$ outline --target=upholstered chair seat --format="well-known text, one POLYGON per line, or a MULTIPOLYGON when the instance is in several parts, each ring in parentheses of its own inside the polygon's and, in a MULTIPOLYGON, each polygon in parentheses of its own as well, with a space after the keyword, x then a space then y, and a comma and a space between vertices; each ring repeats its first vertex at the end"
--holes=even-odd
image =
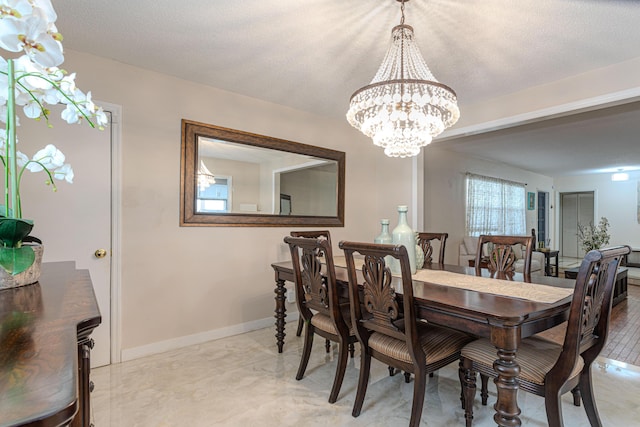
MULTIPOLYGON (((457 352, 461 347, 470 341, 470 337, 466 334, 457 331, 442 327, 437 327, 418 323, 418 333, 420 344, 425 354, 427 364, 435 364, 447 358, 452 354, 457 352)), ((376 352, 406 363, 412 363, 412 359, 407 345, 406 340, 401 340, 382 333, 373 333, 369 338, 369 347, 376 352)))
MULTIPOLYGON (((321 313, 315 313, 311 318, 311 324, 316 328, 328 333, 332 334, 337 335, 338 333, 335 323, 328 315, 321 313)), ((349 328, 349 335, 355 335, 354 330, 352 326, 350 317, 344 317, 345 322, 349 328)), ((350 316, 349 310, 348 306, 346 311, 343 311, 344 316, 350 316)))
MULTIPOLYGON (((519 379, 543 386, 544 385, 546 376, 555 365, 562 351, 562 345, 552 341, 539 337, 534 337, 523 340, 518 348, 517 354, 517 358, 520 368, 519 379)), ((461 357, 473 360, 476 364, 481 365, 483 369, 489 371, 493 369, 493 364, 496 359, 496 348, 488 339, 480 339, 465 346, 461 352, 461 357)), ((579 356, 572 371, 569 376, 569 381, 578 376, 582 370, 584 365, 584 360, 579 356)))

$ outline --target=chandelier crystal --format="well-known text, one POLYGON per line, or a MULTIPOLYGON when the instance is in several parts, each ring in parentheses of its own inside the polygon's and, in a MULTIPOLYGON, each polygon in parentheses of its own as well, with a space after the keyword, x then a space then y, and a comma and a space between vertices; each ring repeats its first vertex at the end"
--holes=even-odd
POLYGON ((197 175, 198 186, 200 191, 204 191, 205 190, 212 185, 216 183, 215 177, 206 166, 201 159, 197 175))
POLYGON ((401 23, 392 29, 391 45, 380 67, 370 84, 356 91, 351 97, 349 109, 346 116, 350 124, 372 139, 374 144, 383 148, 386 155, 392 157, 406 157, 418 155, 421 148, 430 143, 432 139, 457 122, 460 115, 455 92, 449 87, 437 81, 429 69, 420 52, 416 43, 412 27, 404 24, 404 4, 406 0, 396 0, 402 2, 401 10, 402 14, 401 23))

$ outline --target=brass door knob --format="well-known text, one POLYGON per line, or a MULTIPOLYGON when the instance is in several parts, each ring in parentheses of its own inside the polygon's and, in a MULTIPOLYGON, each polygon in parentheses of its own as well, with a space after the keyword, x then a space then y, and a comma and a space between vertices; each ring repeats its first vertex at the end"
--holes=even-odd
POLYGON ((107 251, 104 249, 97 249, 94 253, 95 257, 98 258, 103 258, 107 255, 107 251))

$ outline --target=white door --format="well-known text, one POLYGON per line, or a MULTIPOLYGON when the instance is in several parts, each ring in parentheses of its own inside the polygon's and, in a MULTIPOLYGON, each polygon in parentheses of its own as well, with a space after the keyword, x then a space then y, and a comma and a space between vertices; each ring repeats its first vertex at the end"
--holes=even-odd
POLYGON ((578 193, 561 193, 561 228, 562 230, 561 255, 567 257, 582 258, 585 254, 578 239, 578 225, 585 226, 594 222, 594 192, 580 192, 578 193))
POLYGON ((53 192, 51 186, 45 184, 48 178, 45 172, 32 173, 26 170, 21 181, 21 195, 23 218, 34 220, 35 225, 31 234, 43 240, 44 249, 43 262, 76 261, 76 269, 89 269, 102 317, 102 324, 91 334, 96 343, 92 353, 92 366, 101 366, 110 363, 110 328, 111 200, 111 125, 102 130, 92 128, 86 123, 69 125, 60 118, 60 108, 53 108, 50 117, 51 128, 47 127, 46 122, 27 119, 20 114, 20 125, 18 129, 18 149, 30 158, 39 150, 49 143, 53 144, 66 155, 65 163, 70 163, 75 175, 72 184, 56 180, 57 191, 53 192), (104 258, 96 258, 95 251, 103 248, 107 254, 104 258))

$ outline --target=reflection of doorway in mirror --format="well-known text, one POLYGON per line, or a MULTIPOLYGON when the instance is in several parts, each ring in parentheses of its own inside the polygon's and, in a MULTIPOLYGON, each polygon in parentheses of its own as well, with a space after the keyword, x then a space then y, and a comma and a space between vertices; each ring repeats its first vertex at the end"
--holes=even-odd
POLYGON ((280 194, 280 215, 291 215, 291 196, 289 195, 284 194, 280 194))

